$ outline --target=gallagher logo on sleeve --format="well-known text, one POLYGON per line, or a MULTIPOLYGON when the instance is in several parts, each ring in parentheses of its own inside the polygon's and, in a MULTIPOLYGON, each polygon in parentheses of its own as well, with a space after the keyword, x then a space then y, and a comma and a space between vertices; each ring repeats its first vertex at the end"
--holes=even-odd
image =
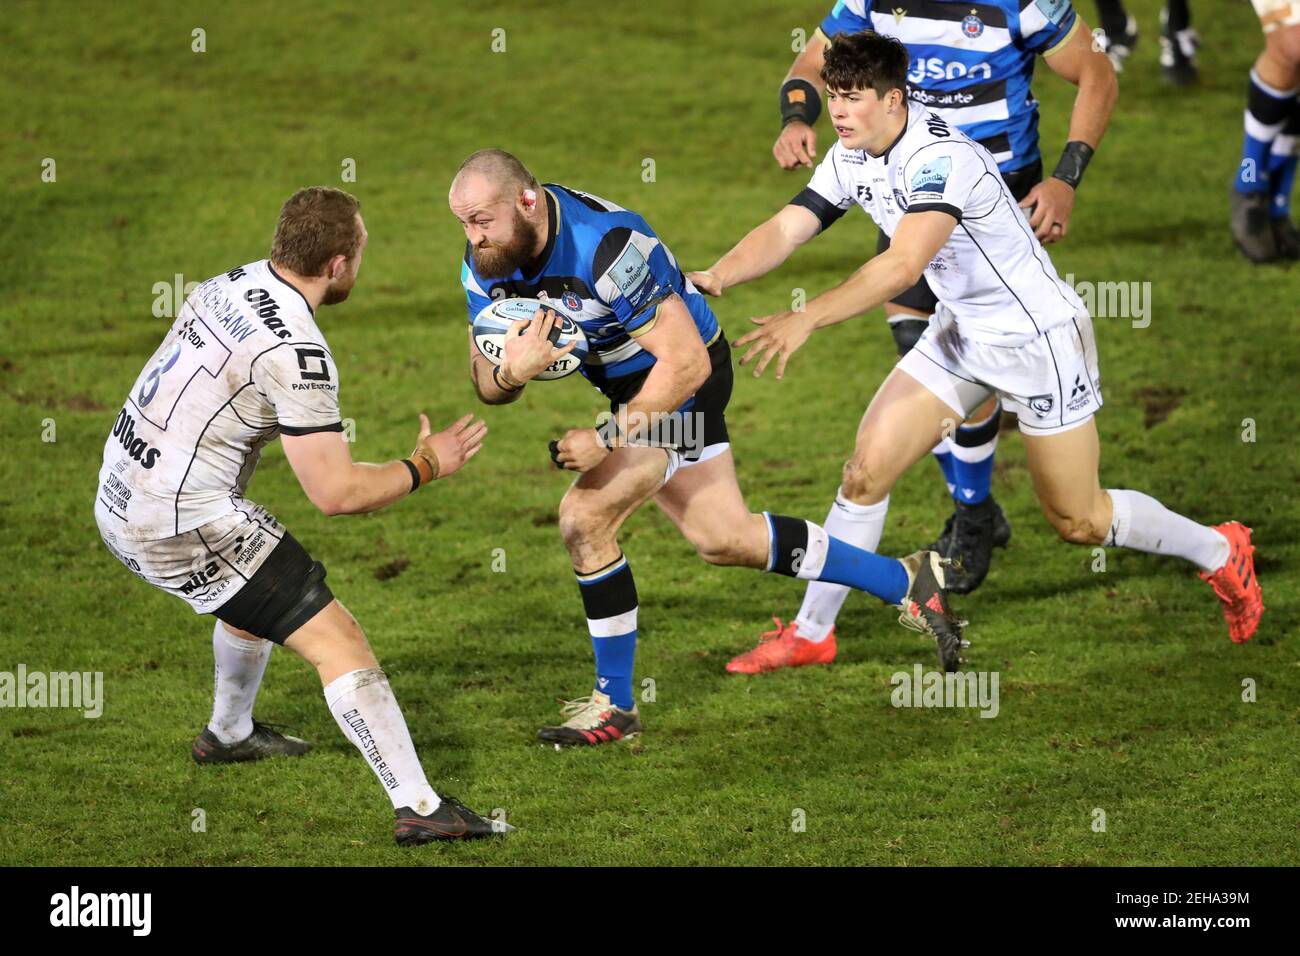
POLYGON ((651 286, 649 265, 642 253, 629 241, 620 257, 608 271, 607 275, 625 299, 635 308, 640 306, 647 297, 645 293, 651 286))
POLYGON ((951 157, 944 156, 935 159, 924 165, 913 176, 910 183, 912 201, 941 199, 951 170, 951 157))
POLYGON ((1069 0, 1036 0, 1036 7, 1047 20, 1054 24, 1060 25, 1072 8, 1069 0))

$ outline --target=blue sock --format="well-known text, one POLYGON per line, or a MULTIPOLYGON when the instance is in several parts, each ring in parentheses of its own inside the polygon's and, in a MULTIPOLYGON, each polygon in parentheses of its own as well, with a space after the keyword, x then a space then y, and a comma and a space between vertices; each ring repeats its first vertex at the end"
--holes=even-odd
MULTIPOLYGON (((1272 199, 1270 211, 1270 216, 1274 218, 1283 218, 1290 215, 1291 197, 1295 181, 1298 162, 1300 158, 1293 151, 1296 147, 1296 139, 1285 132, 1274 141, 1274 151, 1270 155, 1269 182, 1272 199), (1277 151, 1280 144, 1285 151, 1277 151)), ((1297 121, 1293 120, 1286 126, 1289 131, 1292 125, 1300 125, 1297 121)))
POLYGON ((621 555, 616 561, 594 573, 577 575, 595 656, 596 689, 608 695, 615 706, 626 710, 633 707, 633 677, 637 632, 637 595, 633 576, 625 556, 621 555))
POLYGON ((954 468, 953 457, 948 439, 943 439, 935 448, 933 455, 943 474, 949 493, 954 495, 957 482, 956 474, 954 468))
POLYGON ((977 504, 988 498, 990 492, 995 453, 1000 425, 1001 406, 1000 401, 993 413, 983 422, 960 425, 953 439, 953 468, 955 476, 953 499, 969 505, 977 504))
POLYGON ((1269 191, 1270 181, 1268 173, 1271 145, 1294 108, 1296 90, 1277 90, 1263 83, 1253 68, 1250 74, 1247 107, 1244 118, 1245 132, 1242 156, 1234 185, 1238 192, 1247 193, 1269 191))
POLYGON ((1300 160, 1300 156, 1279 156, 1273 152, 1274 168, 1269 170, 1269 185, 1273 195, 1273 202, 1269 209, 1269 215, 1276 220, 1291 215, 1291 191, 1295 189, 1296 181, 1296 161, 1300 160))
POLYGON ((908 574, 899 560, 858 548, 831 536, 820 526, 806 520, 765 513, 769 535, 769 561, 765 570, 803 579, 843 585, 867 592, 890 604, 900 605, 908 589, 908 574))

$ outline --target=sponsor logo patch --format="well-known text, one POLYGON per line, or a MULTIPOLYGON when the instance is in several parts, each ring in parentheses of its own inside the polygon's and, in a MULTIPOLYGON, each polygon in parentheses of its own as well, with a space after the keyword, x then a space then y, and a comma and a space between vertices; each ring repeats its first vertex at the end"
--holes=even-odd
POLYGON ((649 286, 650 269, 645 257, 633 244, 629 243, 613 266, 606 273, 624 297, 634 308, 640 305, 646 297, 645 293, 649 286))
POLYGON ((1047 20, 1058 25, 1064 20, 1071 8, 1070 0, 1036 0, 1035 5, 1047 20))
POLYGON ((911 61, 908 78, 913 84, 928 80, 936 81, 957 79, 968 77, 972 80, 989 80, 993 78, 991 66, 987 63, 979 63, 969 66, 959 60, 949 61, 939 57, 924 57, 911 61))
POLYGON ((913 200, 924 199, 941 199, 953 164, 950 156, 941 156, 922 166, 911 178, 911 191, 913 200))
POLYGON ((260 529, 249 536, 240 536, 235 539, 234 546, 235 555, 232 563, 241 571, 245 570, 264 549, 272 538, 260 529))
POLYGON ((1080 375, 1076 375, 1075 383, 1071 391, 1071 395, 1066 407, 1068 411, 1076 411, 1086 406, 1090 397, 1090 388, 1088 383, 1083 381, 1080 375))
POLYGON ((330 381, 330 377, 325 352, 318 348, 295 348, 300 374, 300 378, 304 381, 330 381))
POLYGON ((161 455, 161 450, 150 446, 148 442, 135 434, 136 422, 123 408, 115 421, 111 435, 120 442, 128 455, 146 469, 153 469, 161 455))
POLYGON ((1043 418, 1050 414, 1054 406, 1054 395, 1050 394, 1043 394, 1041 395, 1031 396, 1028 401, 1028 406, 1039 418, 1043 418))

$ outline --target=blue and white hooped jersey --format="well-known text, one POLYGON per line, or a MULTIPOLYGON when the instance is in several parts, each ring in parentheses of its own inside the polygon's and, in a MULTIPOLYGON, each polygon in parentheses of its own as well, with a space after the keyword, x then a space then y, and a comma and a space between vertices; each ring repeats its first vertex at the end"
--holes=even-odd
POLYGON ((549 183, 544 185, 549 217, 548 243, 538 258, 543 264, 538 274, 526 275, 519 269, 505 279, 485 279, 476 273, 468 243, 460 277, 466 296, 469 322, 494 299, 529 297, 553 300, 584 329, 590 352, 580 371, 592 384, 610 397, 623 393, 624 379, 647 371, 656 360, 637 340, 656 325, 658 304, 674 293, 682 298, 706 347, 721 336, 719 324, 705 299, 685 277, 672 254, 640 215, 590 194, 549 183))
POLYGON ((839 0, 819 27, 828 38, 837 33, 854 33, 869 29, 899 39, 910 52, 909 95, 912 100, 935 112, 990 151, 1004 175, 1039 160, 1037 104, 1030 90, 1036 55, 1047 55, 1072 37, 1081 24, 1069 0, 985 0, 975 3, 952 0, 839 0))

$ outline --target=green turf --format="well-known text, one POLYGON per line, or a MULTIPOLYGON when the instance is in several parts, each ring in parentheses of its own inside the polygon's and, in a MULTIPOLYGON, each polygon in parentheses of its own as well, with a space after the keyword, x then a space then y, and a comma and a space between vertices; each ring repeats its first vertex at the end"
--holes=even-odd
MULTIPOLYGON (((303 761, 198 770, 186 750, 210 708, 210 625, 126 572, 101 545, 90 514, 103 441, 125 393, 166 326, 151 314, 154 282, 201 279, 265 254, 279 203, 302 184, 338 183, 362 197, 371 241, 354 299, 322 316, 363 461, 407 453, 422 409, 443 424, 476 406, 465 372, 464 304, 457 280, 463 237, 444 200, 454 166, 472 149, 495 144, 517 151, 540 176, 598 193, 644 214, 687 268, 702 268, 803 185, 771 161, 776 87, 790 60, 790 30, 815 25, 825 3, 720 3, 591 4, 341 4, 222 3, 180 12, 175 4, 9 3, 0 22, 3 210, 0 220, 0 669, 103 671, 107 702, 100 720, 61 710, 0 710, 0 864, 1236 864, 1296 862, 1297 611, 1296 271, 1247 265, 1228 240, 1226 183, 1238 156, 1246 72, 1261 42, 1248 4, 1195 5, 1206 44, 1200 88, 1171 93, 1156 66, 1155 0, 1132 0, 1144 32, 1109 133, 1088 175, 1057 267, 1084 280, 1150 282, 1151 326, 1101 318, 1103 483, 1146 490, 1200 520, 1240 519, 1255 527, 1268 610, 1255 642, 1231 646, 1213 596, 1182 563, 1113 550, 1099 575, 1088 551, 1057 543, 1037 513, 1018 436, 1004 435, 995 488, 1016 530, 983 589, 959 605, 969 616, 973 666, 1001 674, 1001 713, 891 708, 889 675, 934 662, 933 650, 872 601, 854 596, 842 616, 836 665, 746 679, 722 671, 776 613, 792 615, 802 590, 790 580, 703 565, 656 511, 634 515, 623 536, 642 598, 638 676, 656 682, 640 742, 560 754, 533 742, 559 697, 588 692, 591 650, 554 514, 567 479, 549 467, 546 440, 594 420, 599 397, 578 380, 534 386, 516 406, 487 410, 489 445, 464 473, 378 515, 326 519, 307 503, 276 446, 250 488, 330 569, 330 583, 364 625, 396 689, 432 780, 479 809, 503 808, 520 830, 505 842, 399 851, 391 845, 389 808, 361 760, 336 730, 308 666, 277 650, 258 704, 259 717, 295 725, 318 749, 303 761), (190 52, 193 28, 206 28, 207 53, 190 52), (1241 701, 1243 678, 1258 682, 1258 702, 1241 701), (43 158, 57 161, 57 182, 40 181, 43 158), (344 159, 356 160, 357 182, 339 182, 344 159), (506 53, 491 52, 492 29, 505 29, 506 53), (206 811, 207 832, 191 832, 193 809, 206 811), (1106 833, 1092 831, 1093 808, 1107 812, 1106 833)), ((741 482, 751 506, 822 519, 863 406, 891 365, 891 343, 878 313, 819 334, 796 358, 785 381, 739 379, 729 415, 741 482)), ((856 212, 773 276, 727 294, 717 309, 729 333, 847 275, 874 247, 874 228, 856 212)), ((946 508, 936 468, 924 461, 895 490, 883 551, 908 552, 935 532, 946 508)), ((1048 165, 1062 144, 1072 89, 1039 67, 1048 165)))

